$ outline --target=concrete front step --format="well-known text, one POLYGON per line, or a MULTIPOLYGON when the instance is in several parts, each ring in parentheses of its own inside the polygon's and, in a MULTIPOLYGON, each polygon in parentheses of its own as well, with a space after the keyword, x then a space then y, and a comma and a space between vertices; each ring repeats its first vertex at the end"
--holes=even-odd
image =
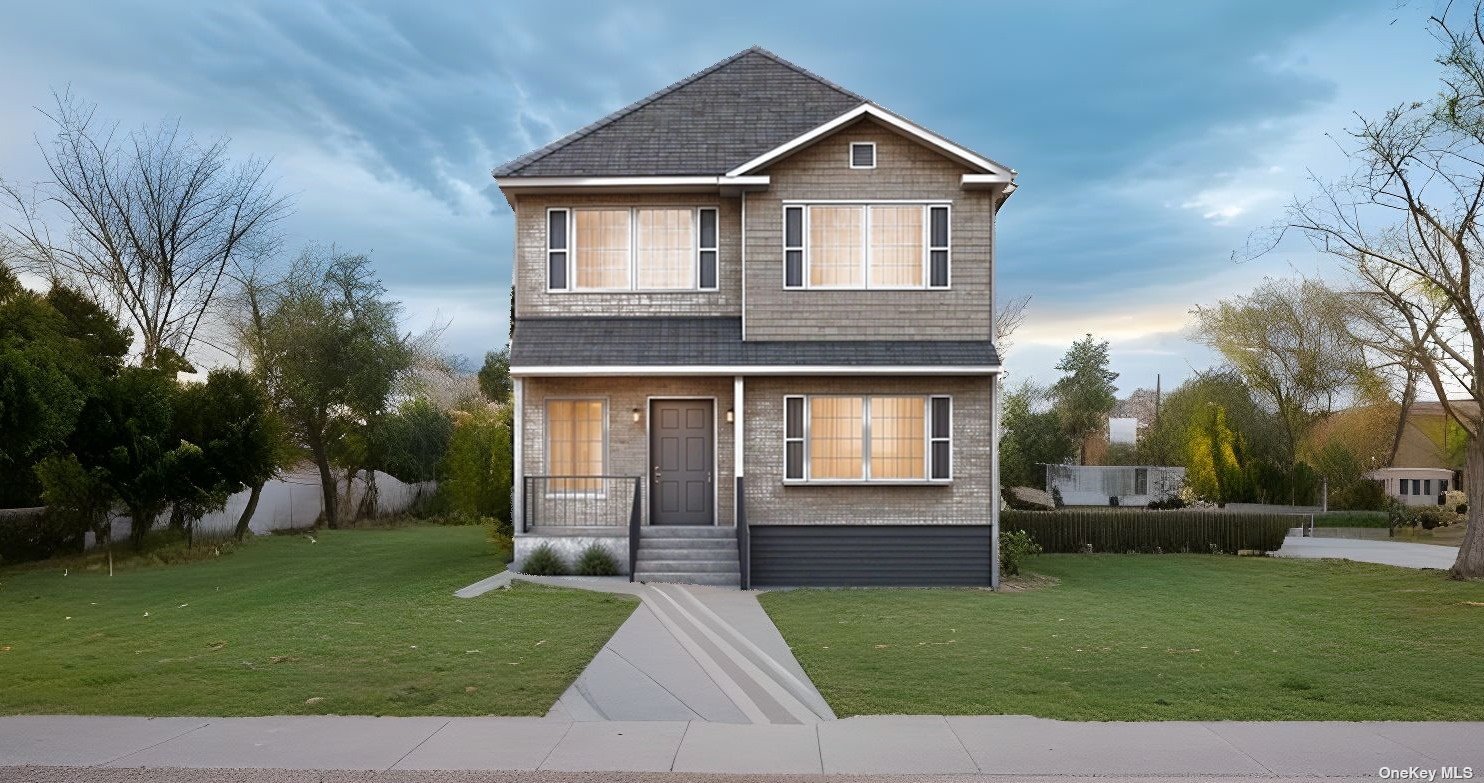
POLYGON ((729 548, 685 548, 668 546, 660 547, 642 546, 639 552, 639 560, 684 560, 717 561, 728 560, 737 563, 737 551, 735 547, 729 548))
POLYGON ((682 549, 692 551, 735 552, 737 547, 736 539, 717 539, 711 538, 689 539, 643 538, 640 543, 640 552, 656 550, 677 550, 682 549))
POLYGON ((686 573, 738 573, 739 567, 736 558, 721 560, 669 560, 649 559, 641 556, 637 562, 636 569, 638 573, 656 572, 661 573, 681 572, 686 573))
POLYGON ((735 540, 736 535, 734 529, 730 527, 698 526, 643 526, 641 530, 641 538, 647 539, 656 538, 701 539, 728 539, 735 540))
POLYGON ((647 572, 641 569, 635 574, 638 582, 656 582, 701 585, 735 587, 740 586, 740 574, 735 570, 729 573, 658 572, 647 572))

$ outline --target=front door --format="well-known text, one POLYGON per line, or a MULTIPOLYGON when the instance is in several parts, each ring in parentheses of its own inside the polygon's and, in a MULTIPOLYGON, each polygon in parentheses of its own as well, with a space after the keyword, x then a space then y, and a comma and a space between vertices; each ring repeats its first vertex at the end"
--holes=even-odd
POLYGON ((654 525, 714 525, 715 494, 714 483, 714 409, 712 400, 656 400, 651 403, 650 458, 651 462, 650 523, 654 525))

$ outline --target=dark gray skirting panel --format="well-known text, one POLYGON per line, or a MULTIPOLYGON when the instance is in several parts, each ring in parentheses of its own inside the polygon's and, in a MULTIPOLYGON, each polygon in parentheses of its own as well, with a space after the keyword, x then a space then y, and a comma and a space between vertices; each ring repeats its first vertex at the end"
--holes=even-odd
POLYGON ((751 584, 755 587, 814 586, 989 586, 991 567, 990 527, 986 525, 766 525, 750 524, 751 584))

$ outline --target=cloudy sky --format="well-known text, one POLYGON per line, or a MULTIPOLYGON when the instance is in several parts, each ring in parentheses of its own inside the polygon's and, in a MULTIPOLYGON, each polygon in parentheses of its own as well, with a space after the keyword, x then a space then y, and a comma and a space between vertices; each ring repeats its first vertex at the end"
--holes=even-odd
POLYGON ((177 117, 198 136, 229 135, 233 155, 270 157, 279 188, 294 195, 296 210, 287 227, 291 244, 315 241, 370 253, 385 283, 407 306, 414 326, 446 319, 448 348, 473 358, 505 342, 512 219, 489 176, 489 169, 750 45, 758 44, 1015 168, 1022 187, 1002 213, 998 264, 1002 296, 1032 295, 1031 315, 1008 358, 1014 375, 1046 379, 1069 341, 1088 331, 1110 340, 1125 392, 1162 374, 1167 388, 1213 359, 1182 335, 1192 305, 1247 290, 1263 276, 1326 270, 1301 246, 1240 265, 1230 259, 1253 229, 1274 221, 1309 173, 1332 177, 1348 170, 1331 137, 1362 115, 1436 93, 1435 43, 1424 26, 1434 2, 1102 2, 921 4, 801 3, 517 3, 149 2, 88 3, 3 1, 0 51, 0 174, 14 181, 36 179, 40 162, 33 137, 46 129, 38 111, 54 89, 69 89, 128 126, 177 117))

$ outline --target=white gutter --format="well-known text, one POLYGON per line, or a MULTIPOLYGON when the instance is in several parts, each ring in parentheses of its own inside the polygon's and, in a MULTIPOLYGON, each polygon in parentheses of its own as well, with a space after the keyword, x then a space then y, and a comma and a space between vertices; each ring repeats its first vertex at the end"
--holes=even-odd
POLYGON ((509 372, 512 377, 649 376, 703 376, 714 375, 791 376, 827 375, 848 376, 913 375, 995 375, 1003 371, 1000 365, 938 365, 930 366, 912 365, 890 366, 824 365, 630 365, 595 366, 575 365, 571 366, 512 366, 509 372))

